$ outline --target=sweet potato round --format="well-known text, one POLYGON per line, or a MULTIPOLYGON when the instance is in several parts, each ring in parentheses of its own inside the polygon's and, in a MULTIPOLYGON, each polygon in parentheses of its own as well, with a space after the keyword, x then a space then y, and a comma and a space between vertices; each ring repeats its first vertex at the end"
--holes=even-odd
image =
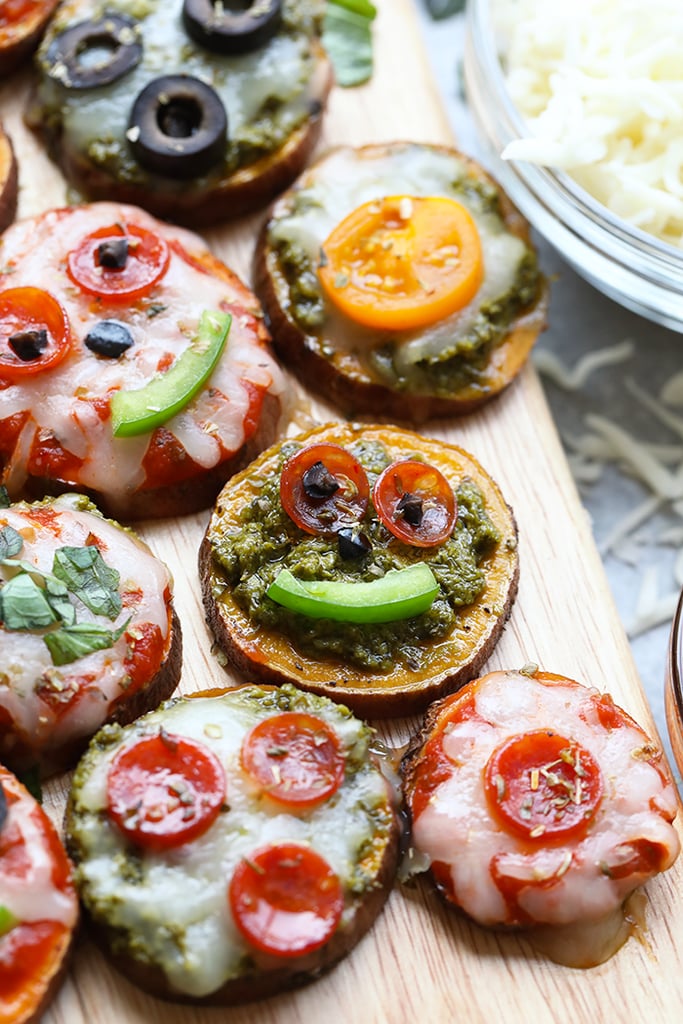
POLYGON ((226 485, 219 497, 200 549, 199 564, 206 619, 230 667, 263 681, 273 683, 292 682, 306 690, 322 694, 346 704, 363 717, 392 717, 418 712, 436 698, 450 692, 478 674, 500 636, 516 596, 519 572, 516 522, 497 485, 470 454, 455 446, 427 439, 397 427, 350 424, 330 424, 315 429, 297 439, 304 443, 329 442, 345 446, 362 437, 382 443, 394 459, 405 457, 405 452, 418 451, 453 483, 466 475, 474 480, 484 495, 487 512, 502 537, 485 562, 486 588, 464 614, 466 640, 454 634, 429 643, 429 664, 415 671, 398 667, 388 673, 361 669, 334 657, 317 659, 301 650, 292 636, 254 624, 238 603, 212 552, 211 533, 226 532, 238 525, 240 512, 256 493, 255 482, 277 471, 279 445, 274 446, 226 485))
POLYGON ((13 220, 16 212, 18 195, 18 169, 13 147, 10 139, 0 123, 0 231, 4 230, 13 220))

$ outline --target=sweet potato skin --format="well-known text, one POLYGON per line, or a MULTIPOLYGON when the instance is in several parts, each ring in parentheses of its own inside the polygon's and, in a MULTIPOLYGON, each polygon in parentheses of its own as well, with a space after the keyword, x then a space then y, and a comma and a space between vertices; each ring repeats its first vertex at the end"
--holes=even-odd
POLYGON ((274 686, 287 682, 346 704, 360 717, 385 718, 420 713, 430 702, 451 692, 480 673, 503 630, 512 609, 518 586, 517 528, 514 516, 495 484, 471 457, 456 447, 427 439, 395 427, 329 423, 298 438, 304 443, 329 442, 344 445, 361 436, 379 440, 398 453, 418 447, 426 459, 442 469, 449 459, 457 458, 484 491, 489 513, 503 535, 489 568, 491 584, 469 610, 471 642, 464 654, 454 636, 432 644, 430 667, 413 672, 398 667, 388 675, 361 670, 336 658, 318 659, 299 650, 294 639, 253 624, 234 599, 214 563, 210 534, 216 519, 228 511, 227 521, 250 499, 249 478, 262 478, 273 471, 277 457, 278 446, 263 453, 249 468, 232 480, 222 491, 200 547, 199 568, 206 622, 226 660, 226 668, 274 686))
POLYGON ((0 233, 14 220, 16 214, 18 195, 18 167, 13 147, 10 139, 0 123, 0 233))
MULTIPOLYGON (((329 400, 350 416, 366 413, 418 424, 437 417, 467 414, 498 395, 509 386, 524 364, 540 332, 545 329, 548 300, 548 285, 542 280, 535 303, 521 312, 513 321, 506 336, 494 350, 485 386, 468 388, 447 396, 406 390, 396 390, 384 382, 371 376, 364 365, 353 353, 330 350, 330 339, 323 340, 312 334, 307 334, 291 314, 287 286, 279 269, 277 255, 268 242, 268 222, 262 228, 254 255, 254 288, 263 305, 275 348, 285 364, 316 394, 329 400)), ((457 154, 467 167, 499 192, 502 218, 510 232, 529 243, 529 227, 525 220, 490 176, 472 160, 457 154)), ((308 186, 318 173, 324 173, 325 156, 302 176, 293 188, 279 199, 271 211, 271 217, 277 217, 287 211, 297 190, 308 186)), ((411 145, 406 143, 361 146, 357 151, 359 160, 391 154, 392 149, 411 145)), ((430 146, 436 153, 454 152, 443 146, 430 146)))

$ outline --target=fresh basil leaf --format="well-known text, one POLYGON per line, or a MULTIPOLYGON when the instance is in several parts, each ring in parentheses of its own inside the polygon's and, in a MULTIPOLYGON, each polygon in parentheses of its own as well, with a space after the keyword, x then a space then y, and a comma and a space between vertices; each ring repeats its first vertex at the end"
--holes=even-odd
POLYGON ((69 598, 67 586, 53 576, 45 576, 45 591, 48 602, 64 625, 72 625, 76 620, 76 610, 69 598))
POLYGON ((92 545, 82 547, 63 547, 56 550, 53 563, 53 575, 65 583, 71 593, 80 599, 93 613, 105 615, 111 619, 115 619, 121 611, 122 603, 120 594, 118 590, 120 573, 106 564, 98 548, 92 545))
POLYGON ((4 527, 0 530, 0 560, 14 557, 22 549, 24 542, 20 534, 12 527, 8 525, 4 527))
POLYGON ((49 627, 58 621, 58 617, 48 601, 44 592, 29 574, 22 572, 4 584, 0 592, 0 619, 8 630, 35 630, 49 627))
POLYGON ((76 623, 46 634, 43 638, 50 652, 54 666, 59 666, 68 664, 95 651, 106 649, 113 646, 128 626, 130 618, 118 630, 112 631, 93 623, 76 623))
POLYGON ((466 0, 426 0, 426 6, 431 17, 435 20, 443 19, 462 12, 465 8, 466 4, 466 0))
POLYGON ((371 77, 373 69, 373 50, 370 18, 345 8, 328 2, 323 24, 322 43, 333 65, 336 85, 347 87, 361 84, 371 77))
POLYGON ((371 20, 375 18, 377 14, 377 8, 368 0, 328 0, 328 4, 333 4, 339 7, 342 7, 352 12, 371 20))
POLYGON ((0 485, 0 508, 5 508, 9 507, 11 503, 7 489, 4 485, 0 485))

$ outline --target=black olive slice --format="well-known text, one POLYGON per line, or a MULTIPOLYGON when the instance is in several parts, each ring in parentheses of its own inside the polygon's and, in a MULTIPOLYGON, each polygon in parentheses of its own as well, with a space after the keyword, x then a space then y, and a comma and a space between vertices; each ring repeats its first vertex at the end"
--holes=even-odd
POLYGON ((329 497, 338 491, 340 487, 339 483, 336 479, 329 471, 322 461, 318 460, 303 474, 302 481, 303 489, 308 497, 314 499, 323 499, 329 497))
POLYGON ((368 553, 372 548, 369 538, 363 533, 353 528, 343 528, 337 532, 338 546, 338 550, 342 559, 347 560, 358 558, 368 553))
POLYGON ((129 244, 127 237, 123 236, 107 239, 98 245, 97 250, 99 265, 108 269, 123 269, 127 264, 129 244))
POLYGON ((282 0, 183 0, 183 21, 188 35, 198 43, 211 51, 227 55, 236 55, 252 51, 264 45, 275 35, 281 23, 282 0))
POLYGON ((135 343, 127 326, 119 321, 112 319, 99 321, 89 332, 83 341, 86 347, 96 354, 109 358, 118 358, 135 343))
POLYGON ((227 118, 221 99, 212 87, 198 79, 187 75, 160 76, 148 84, 136 98, 130 117, 127 135, 134 154, 139 163, 149 170, 174 178, 190 178, 206 173, 224 157, 227 137, 227 118))
POLYGON ((8 344, 17 357, 24 362, 29 362, 38 359, 48 346, 48 335, 46 329, 32 329, 15 333, 8 338, 8 344))
POLYGON ((402 515, 403 519, 411 525, 416 527, 421 524, 423 517, 423 500, 416 494, 409 492, 405 492, 401 497, 396 507, 396 512, 402 515))
POLYGON ((8 810, 6 796, 2 785, 0 782, 0 830, 2 830, 8 815, 8 810))
POLYGON ((49 65, 48 74, 69 89, 88 89, 109 84, 119 79, 139 63, 143 54, 139 26, 132 18, 114 14, 105 14, 102 18, 86 20, 68 28, 54 39, 48 48, 46 58, 49 65))

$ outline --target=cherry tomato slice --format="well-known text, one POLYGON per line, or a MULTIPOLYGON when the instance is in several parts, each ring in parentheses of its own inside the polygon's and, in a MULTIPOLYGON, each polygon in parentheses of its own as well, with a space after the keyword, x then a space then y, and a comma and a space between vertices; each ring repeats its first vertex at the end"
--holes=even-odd
POLYGON ((161 731, 158 735, 143 738, 119 751, 113 760, 107 777, 107 797, 109 814, 124 834, 136 844, 152 849, 165 849, 179 846, 202 835, 214 821, 225 799, 226 781, 223 767, 212 751, 194 741, 161 731))
POLYGON ((19 287, 0 292, 0 380, 18 381, 35 374, 54 368, 65 358, 71 347, 71 331, 67 313, 54 296, 44 290, 32 287, 19 287))
POLYGON ((283 508, 298 527, 311 534, 333 535, 340 529, 356 524, 363 516, 367 508, 369 497, 369 484, 364 468, 354 456, 341 446, 325 443, 305 446, 287 460, 282 471, 280 485, 280 497, 283 508))
POLYGON ((145 296, 165 273, 169 263, 170 251, 165 240, 147 229, 134 224, 117 224, 100 228, 83 238, 77 247, 69 252, 67 258, 67 271, 71 279, 84 291, 107 299, 113 302, 126 302, 145 296))
POLYGON ((382 330, 411 330, 429 325, 447 317, 468 304, 479 288, 483 277, 482 247, 478 229, 469 211, 454 199, 439 196, 415 197, 402 195, 380 198, 363 204, 337 225, 323 244, 324 261, 319 269, 320 280, 330 300, 349 318, 371 328, 382 330))
POLYGON ((391 533, 403 542, 414 546, 427 548, 443 543, 452 533, 457 517, 457 505, 454 493, 448 481, 437 468, 416 460, 404 460, 392 464, 380 474, 373 489, 373 501, 379 518, 391 533))
POLYGON ((316 806, 334 794, 344 780, 345 762, 336 733, 320 719, 306 713, 286 712, 262 720, 250 730, 242 745, 241 756, 243 769, 274 799, 294 807, 307 808, 316 806))
POLYGON ((551 730, 537 730, 511 736, 494 750, 485 767, 484 782, 486 795, 492 809, 504 825, 523 838, 544 841, 550 839, 576 837, 583 834, 594 817, 603 794, 602 774, 594 758, 583 746, 551 730))
POLYGON ((246 940, 257 950, 280 957, 298 957, 317 949, 329 940, 338 926, 344 906, 343 891, 338 877, 324 859, 310 848, 293 843, 282 843, 261 849, 239 863, 229 886, 229 903, 236 925, 246 940))

